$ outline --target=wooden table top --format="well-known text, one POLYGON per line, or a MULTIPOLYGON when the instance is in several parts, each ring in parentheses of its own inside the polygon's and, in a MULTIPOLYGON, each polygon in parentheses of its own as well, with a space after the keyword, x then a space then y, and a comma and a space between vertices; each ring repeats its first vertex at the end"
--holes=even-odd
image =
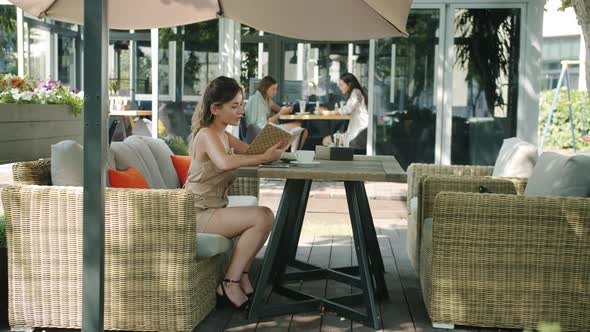
POLYGON ((267 178, 302 179, 339 181, 358 181, 391 182, 406 183, 406 173, 401 167, 396 159, 392 156, 374 156, 354 155, 354 161, 315 160, 321 162, 311 167, 306 167, 290 164, 288 168, 258 167, 243 167, 238 170, 237 176, 267 178))
POLYGON ((351 118, 350 114, 344 115, 325 115, 307 114, 303 115, 299 114, 290 114, 286 115, 282 115, 278 118, 281 120, 350 120, 351 118))
POLYGON ((133 116, 131 117, 138 116, 151 116, 153 111, 149 110, 113 110, 115 111, 110 111, 109 114, 111 116, 133 116))

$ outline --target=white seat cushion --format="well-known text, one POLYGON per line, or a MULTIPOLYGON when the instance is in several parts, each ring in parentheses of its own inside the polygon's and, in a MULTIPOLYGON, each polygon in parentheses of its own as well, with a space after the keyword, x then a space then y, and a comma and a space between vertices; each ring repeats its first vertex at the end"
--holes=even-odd
POLYGON ((537 148, 532 144, 515 137, 504 140, 495 163, 492 175, 502 177, 522 177, 527 178, 531 176, 534 167, 538 159, 537 148))
POLYGON ((254 196, 229 195, 231 196, 228 196, 228 207, 250 206, 258 206, 258 199, 254 196))
POLYGON ((233 241, 221 235, 208 233, 197 233, 196 240, 197 256, 201 258, 211 257, 220 254, 222 254, 232 249, 233 245, 233 241))
POLYGON ((548 152, 542 154, 532 174, 528 180, 524 195, 531 196, 546 196, 569 197, 590 197, 590 177, 588 173, 590 169, 590 156, 586 155, 581 155, 567 156, 556 153, 548 152))

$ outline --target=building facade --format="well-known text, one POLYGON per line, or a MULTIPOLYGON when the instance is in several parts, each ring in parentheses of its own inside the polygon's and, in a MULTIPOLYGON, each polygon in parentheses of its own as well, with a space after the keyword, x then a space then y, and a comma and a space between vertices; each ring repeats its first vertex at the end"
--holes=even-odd
MULTIPOLYGON (((207 82, 218 75, 227 75, 240 80, 248 96, 259 79, 266 75, 274 76, 281 85, 275 102, 286 103, 300 100, 317 101, 329 108, 344 101, 337 87, 339 75, 352 71, 369 94, 369 120, 367 154, 394 155, 404 167, 413 162, 452 164, 493 164, 503 138, 517 136, 534 143, 537 139, 538 98, 540 89, 543 2, 538 0, 505 0, 494 2, 455 0, 415 0, 408 21, 409 37, 359 41, 304 41, 256 30, 227 19, 223 19, 171 28, 134 31, 111 31, 109 51, 109 85, 112 92, 129 98, 135 108, 154 109, 152 135, 180 138, 185 144, 190 130, 190 118, 207 82)), ((81 89, 82 27, 29 17, 4 0, 0 17, 13 27, 0 32, 0 42, 5 43, 0 52, 0 71, 43 78, 54 78, 81 89)), ((310 123, 317 137, 333 129, 310 123)))

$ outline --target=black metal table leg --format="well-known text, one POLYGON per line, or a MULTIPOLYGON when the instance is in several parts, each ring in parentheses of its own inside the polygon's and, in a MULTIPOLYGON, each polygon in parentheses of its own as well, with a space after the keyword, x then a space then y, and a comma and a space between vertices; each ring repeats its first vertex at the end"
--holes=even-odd
POLYGON ((364 183, 360 182, 356 182, 354 185, 357 190, 357 196, 359 203, 359 207, 361 211, 361 215, 363 216, 363 224, 366 230, 367 238, 370 242, 371 246, 371 250, 375 250, 375 255, 372 256, 375 258, 375 263, 377 267, 384 271, 384 265, 381 254, 379 249, 378 240, 375 228, 369 203, 365 188, 364 183))
POLYGON ((252 298, 252 301, 248 317, 250 319, 254 319, 260 316, 260 312, 263 306, 263 301, 266 285, 270 284, 272 279, 271 276, 273 267, 276 263, 278 255, 278 251, 285 226, 288 222, 289 211, 296 202, 298 181, 289 179, 285 183, 285 189, 282 195, 274 225, 271 233, 265 257, 256 285, 257 290, 252 298))
POLYGON ((279 244, 277 262, 274 266, 271 276, 273 276, 274 284, 279 284, 286 270, 287 265, 292 264, 295 258, 304 218, 309 194, 311 186, 311 180, 289 180, 296 183, 288 188, 285 184, 285 192, 290 189, 293 193, 293 200, 288 211, 286 224, 279 244))
POLYGON ((362 226, 364 227, 369 253, 372 268, 374 269, 373 274, 375 279, 378 298, 383 299, 388 298, 389 295, 387 291, 384 275, 385 270, 376 232, 371 212, 367 195, 365 190, 364 183, 360 182, 355 182, 353 185, 356 190, 359 207, 362 218, 362 226))
POLYGON ((367 242, 367 237, 365 233, 365 228, 362 224, 361 213, 359 203, 358 182, 345 182, 345 186, 348 203, 356 252, 358 261, 364 300, 367 314, 367 322, 376 329, 380 329, 382 324, 379 310, 374 293, 375 288, 373 282, 373 274, 379 271, 370 268, 370 264, 367 242))
POLYGON ((298 245, 300 239, 301 231, 303 224, 306 209, 312 182, 312 180, 304 180, 302 183, 302 187, 299 196, 299 202, 297 202, 297 207, 293 210, 295 210, 294 218, 289 220, 293 225, 292 232, 289 236, 287 243, 286 250, 288 254, 287 261, 290 265, 295 259, 298 245))
POLYGON ((356 252, 358 260, 358 266, 333 269, 318 267, 308 263, 295 260, 296 253, 312 181, 308 180, 294 180, 289 179, 286 183, 265 257, 257 283, 257 291, 253 298, 248 318, 254 320, 264 317, 318 310, 326 310, 380 330, 382 323, 376 299, 383 291, 387 294, 383 273, 383 265, 366 193, 362 182, 344 182, 345 186, 356 252), (311 280, 324 280, 329 279, 350 285, 362 291, 345 296, 329 298, 306 293, 289 287, 289 283, 311 280), (265 288, 272 284, 272 290, 295 301, 294 303, 272 304, 264 303, 265 288), (287 266, 297 268, 298 272, 286 272, 287 266), (353 307, 364 304, 365 310, 359 311, 353 307))

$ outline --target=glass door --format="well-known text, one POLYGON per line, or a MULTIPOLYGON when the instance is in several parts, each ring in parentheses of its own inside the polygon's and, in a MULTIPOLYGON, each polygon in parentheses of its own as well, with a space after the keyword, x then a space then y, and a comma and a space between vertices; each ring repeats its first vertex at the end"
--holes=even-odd
POLYGON ((375 49, 375 61, 373 101, 374 146, 376 155, 394 155, 404 169, 412 162, 434 163, 437 128, 437 113, 439 108, 435 91, 437 79, 436 71, 438 63, 439 44, 441 24, 440 9, 411 9, 407 25, 409 38, 389 38, 376 40, 375 49))
POLYGON ((516 135, 519 70, 519 60, 521 33, 522 8, 506 7, 496 8, 492 5, 486 4, 487 9, 476 6, 451 6, 451 15, 448 22, 449 32, 452 37, 449 50, 449 63, 447 69, 452 65, 452 80, 450 126, 450 160, 450 164, 493 165, 503 140, 516 135))

